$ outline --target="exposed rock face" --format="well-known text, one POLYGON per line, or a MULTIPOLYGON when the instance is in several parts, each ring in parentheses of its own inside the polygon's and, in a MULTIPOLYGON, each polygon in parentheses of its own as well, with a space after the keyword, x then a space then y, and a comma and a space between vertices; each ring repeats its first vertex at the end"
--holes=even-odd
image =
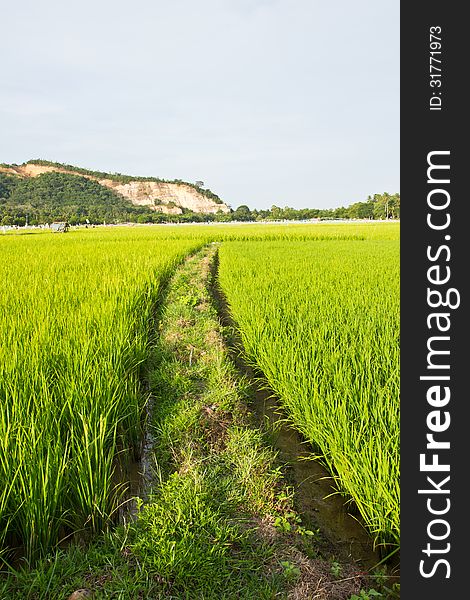
POLYGON ((94 180, 118 193, 129 200, 135 205, 146 206, 156 211, 168 214, 181 214, 183 207, 196 213, 215 213, 219 212, 228 213, 231 209, 225 204, 220 204, 203 195, 196 189, 184 183, 169 183, 154 181, 135 180, 127 183, 121 183, 112 179, 102 179, 89 175, 79 173, 58 167, 44 165, 28 164, 17 166, 0 167, 0 172, 23 177, 35 177, 44 173, 55 172, 61 172, 84 177, 94 180))
POLYGON ((18 166, 0 167, 0 171, 8 174, 17 175, 24 177, 33 177, 49 172, 68 172, 66 170, 49 166, 46 166, 31 164, 30 163, 18 166))
POLYGON ((206 197, 189 185, 182 184, 146 181, 134 181, 127 183, 121 183, 108 179, 98 180, 103 185, 110 188, 131 200, 134 205, 144 205, 163 212, 170 212, 172 205, 164 206, 171 203, 180 208, 179 213, 182 213, 181 208, 185 208, 198 213, 217 213, 219 210, 225 213, 229 212, 229 208, 224 204, 219 204, 206 197))

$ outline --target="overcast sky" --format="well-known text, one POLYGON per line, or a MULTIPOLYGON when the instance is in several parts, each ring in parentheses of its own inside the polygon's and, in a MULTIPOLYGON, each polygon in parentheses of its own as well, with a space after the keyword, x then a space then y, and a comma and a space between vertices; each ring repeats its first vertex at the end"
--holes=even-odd
POLYGON ((395 0, 207 0, 85 0, 76 3, 61 0, 6 2, 1 8, 0 162, 21 163, 35 157, 111 172, 202 181, 234 208, 243 203, 255 208, 277 206, 310 207, 334 207, 365 200, 369 194, 399 191, 399 1, 395 0))

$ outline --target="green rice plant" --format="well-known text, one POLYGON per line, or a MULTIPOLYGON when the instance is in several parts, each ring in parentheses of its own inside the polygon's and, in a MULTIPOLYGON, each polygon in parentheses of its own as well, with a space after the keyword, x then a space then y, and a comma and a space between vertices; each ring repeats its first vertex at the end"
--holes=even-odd
MULTIPOLYGON (((332 358, 337 351, 334 328, 316 327, 328 312, 331 295, 319 293, 318 282, 325 282, 336 267, 321 270, 322 260, 334 260, 353 277, 362 272, 360 248, 375 248, 379 255, 367 263, 375 267, 370 281, 380 282, 377 271, 383 247, 396 247, 397 225, 373 223, 349 224, 277 224, 123 227, 72 230, 65 235, 39 231, 32 235, 9 233, 0 238, 0 558, 7 560, 13 547, 30 562, 79 530, 100 531, 112 520, 122 492, 113 476, 118 455, 126 453, 137 455, 145 421, 146 394, 141 385, 153 330, 155 308, 162 286, 179 261, 189 253, 213 241, 224 241, 222 277, 235 314, 244 332, 246 347, 281 395, 297 397, 290 407, 292 417, 308 438, 323 443, 312 424, 323 426, 314 403, 328 395, 326 369, 343 371, 332 358), (317 295, 314 305, 308 302, 313 289, 317 295), (311 278, 312 264, 319 275, 311 278), (292 349, 285 340, 296 340, 292 349)), ((368 388, 377 390, 378 403, 395 390, 396 356, 382 357, 384 382, 377 386, 362 367, 359 357, 349 352, 346 372, 358 372, 363 383, 345 378, 343 387, 354 397, 368 388)), ((359 445, 373 464, 369 479, 377 486, 377 472, 383 468, 382 494, 396 494, 389 486, 390 474, 384 460, 370 443, 359 445)), ((372 419, 362 407, 351 416, 353 405, 345 408, 340 402, 336 410, 338 422, 358 421, 348 434, 353 438, 357 429, 366 437, 372 419)), ((349 457, 327 434, 324 454, 332 468, 344 463, 347 470, 349 457)), ((376 289, 377 310, 391 311, 386 319, 370 312, 369 318, 396 335, 395 321, 386 322, 396 309, 393 301, 388 309, 383 303, 383 291, 376 289)), ((345 299, 343 316, 332 312, 329 319, 348 318, 353 329, 343 328, 353 338, 362 323, 348 303, 349 293, 339 286, 345 299)), ((381 427, 388 427, 390 419, 371 402, 370 412, 381 427)), ((365 514, 377 499, 367 496, 356 500, 365 514)), ((386 457, 395 451, 386 445, 381 451, 386 457)), ((388 524, 393 510, 382 517, 388 524)), ((377 531, 385 526, 374 520, 377 531)))
POLYGON ((77 530, 99 531, 106 527, 119 502, 119 490, 113 477, 118 452, 127 451, 137 454, 144 421, 146 397, 141 385, 142 370, 148 354, 149 336, 154 310, 162 284, 183 257, 201 245, 201 240, 162 240, 151 230, 119 230, 72 232, 66 235, 6 236, 0 239, 0 430, 0 541, 2 549, 18 547, 28 560, 32 560, 77 530))
POLYGON ((383 223, 376 221, 369 222, 344 223, 326 223, 322 222, 310 223, 298 223, 294 222, 278 223, 261 222, 257 223, 247 223, 234 222, 229 224, 171 225, 159 226, 160 235, 168 239, 203 239, 208 243, 214 241, 271 241, 334 240, 390 240, 397 239, 399 228, 399 223, 383 223))
POLYGON ((397 544, 399 539, 399 253, 398 239, 374 239, 359 241, 325 241, 226 243, 220 249, 220 284, 228 299, 233 317, 238 324, 247 356, 263 373, 272 389, 278 394, 292 421, 322 458, 335 477, 339 490, 352 498, 377 542, 397 544))

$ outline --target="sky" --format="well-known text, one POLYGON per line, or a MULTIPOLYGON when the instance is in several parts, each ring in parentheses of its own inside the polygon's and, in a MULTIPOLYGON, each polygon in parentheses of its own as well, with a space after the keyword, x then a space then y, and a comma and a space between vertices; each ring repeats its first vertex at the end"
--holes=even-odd
POLYGON ((78 2, 23 0, 2 5, 0 100, 0 162, 20 164, 30 159, 40 158, 102 171, 202 182, 234 208, 242 204, 258 209, 276 206, 332 208, 366 200, 369 194, 399 191, 399 0, 336 0, 133 0, 82 0, 78 2))

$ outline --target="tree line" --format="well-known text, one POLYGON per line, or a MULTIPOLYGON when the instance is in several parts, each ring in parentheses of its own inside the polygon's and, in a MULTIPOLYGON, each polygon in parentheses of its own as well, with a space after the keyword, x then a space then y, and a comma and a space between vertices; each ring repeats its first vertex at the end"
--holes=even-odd
POLYGON ((66 221, 72 225, 89 223, 93 224, 129 222, 144 223, 207 222, 298 220, 321 219, 394 219, 400 217, 400 195, 386 193, 369 196, 365 202, 357 202, 349 206, 332 209, 319 209, 313 208, 297 209, 273 205, 270 209, 251 209, 246 205, 242 205, 228 213, 205 214, 192 212, 186 209, 180 215, 169 215, 155 211, 145 206, 136 206, 120 195, 96 182, 85 177, 63 173, 51 172, 32 178, 21 178, 0 173, 0 225, 36 225, 58 221, 66 221))
POLYGON ((400 219, 400 193, 390 194, 385 192, 381 194, 370 195, 365 202, 357 202, 345 207, 330 209, 318 209, 314 208, 296 209, 288 207, 281 208, 275 205, 266 210, 250 210, 248 206, 242 205, 228 215, 224 215, 224 220, 248 221, 259 220, 299 220, 320 219, 324 220, 335 219, 369 219, 373 220, 394 219, 400 219))
POLYGON ((152 216, 152 211, 146 207, 136 207, 131 202, 95 181, 75 175, 51 172, 32 178, 22 178, 0 174, 0 224, 22 226, 26 224, 34 225, 48 223, 55 221, 66 221, 70 224, 116 222, 135 220, 139 217, 146 219, 152 216))

